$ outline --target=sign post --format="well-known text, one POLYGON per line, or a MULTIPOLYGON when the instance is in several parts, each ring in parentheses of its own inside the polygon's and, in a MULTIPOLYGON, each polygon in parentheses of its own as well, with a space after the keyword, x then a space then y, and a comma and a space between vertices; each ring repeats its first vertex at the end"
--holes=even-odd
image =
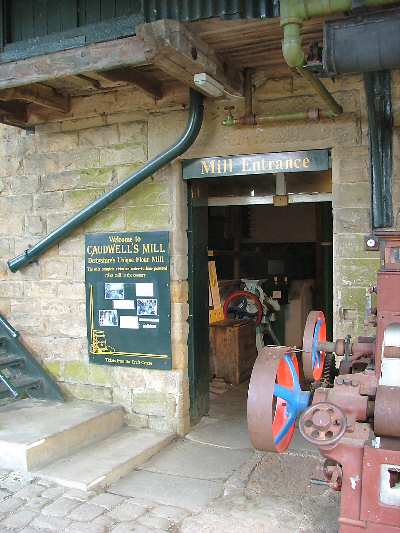
POLYGON ((169 259, 169 233, 165 232, 135 232, 86 234, 85 263, 87 330, 90 362, 103 365, 131 366, 156 369, 171 369, 171 315, 169 259))

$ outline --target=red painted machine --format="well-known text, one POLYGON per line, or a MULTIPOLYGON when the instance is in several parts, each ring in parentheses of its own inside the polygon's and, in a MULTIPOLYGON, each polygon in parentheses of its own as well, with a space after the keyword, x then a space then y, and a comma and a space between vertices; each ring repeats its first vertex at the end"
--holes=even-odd
POLYGON ((377 328, 376 338, 359 338, 353 343, 350 336, 333 342, 326 342, 325 318, 322 312, 314 311, 309 315, 304 332, 302 358, 291 347, 265 347, 260 353, 253 369, 248 396, 248 426, 253 445, 260 450, 283 452, 289 445, 299 416, 299 428, 304 438, 317 446, 325 458, 324 475, 328 484, 335 490, 341 491, 340 533, 400 533, 400 233, 384 232, 379 235, 381 250, 381 269, 378 273, 377 287, 370 290, 377 293, 377 309, 372 311, 371 321, 377 328), (332 354, 343 357, 332 387, 327 379, 332 354), (309 391, 301 391, 298 360, 301 360, 305 378, 311 383, 309 391))

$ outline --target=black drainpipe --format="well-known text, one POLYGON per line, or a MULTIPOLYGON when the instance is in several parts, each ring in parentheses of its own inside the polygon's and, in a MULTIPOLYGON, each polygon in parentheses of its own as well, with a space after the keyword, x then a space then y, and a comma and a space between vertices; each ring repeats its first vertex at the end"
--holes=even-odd
POLYGON ((112 190, 104 194, 75 215, 73 217, 23 253, 7 262, 11 271, 15 272, 33 261, 54 245, 70 234, 77 228, 134 187, 182 154, 193 144, 197 137, 202 125, 203 117, 203 96, 191 89, 190 94, 190 105, 188 122, 184 132, 177 142, 148 162, 138 171, 126 179, 112 190))
POLYGON ((391 71, 385 71, 369 72, 364 74, 364 80, 367 100, 369 132, 370 156, 371 194, 372 220, 372 229, 389 227, 393 227, 392 182, 392 150, 393 122, 391 98, 391 71))

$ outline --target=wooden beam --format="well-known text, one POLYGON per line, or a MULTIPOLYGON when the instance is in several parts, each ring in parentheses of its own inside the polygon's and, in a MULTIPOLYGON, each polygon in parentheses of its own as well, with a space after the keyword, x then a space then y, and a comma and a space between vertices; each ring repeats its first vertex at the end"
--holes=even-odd
POLYGON ((136 86, 141 89, 147 94, 152 97, 158 99, 162 98, 161 84, 157 82, 147 74, 131 68, 127 68, 123 69, 123 68, 99 72, 98 75, 106 80, 114 82, 125 82, 136 86))
POLYGON ((141 66, 149 63, 145 53, 145 47, 143 41, 137 37, 129 37, 89 45, 38 56, 27 59, 0 64, 0 89, 16 87, 58 78, 79 74, 90 71, 107 70, 128 65, 135 66, 141 66))
POLYGON ((59 112, 67 113, 69 111, 70 107, 69 97, 59 93, 54 89, 40 84, 31 85, 15 88, 0 90, 0 101, 8 102, 13 101, 22 101, 30 103, 34 103, 40 106, 59 112))
POLYGON ((222 84, 229 93, 239 96, 243 95, 241 74, 230 65, 222 63, 210 46, 191 32, 181 22, 170 20, 161 20, 138 26, 137 35, 142 38, 145 45, 147 58, 158 68, 174 78, 194 88, 193 76, 197 73, 205 72, 222 84))
POLYGON ((4 102, 0 102, 0 123, 17 127, 26 128, 27 126, 27 115, 26 106, 23 104, 19 104, 4 102))

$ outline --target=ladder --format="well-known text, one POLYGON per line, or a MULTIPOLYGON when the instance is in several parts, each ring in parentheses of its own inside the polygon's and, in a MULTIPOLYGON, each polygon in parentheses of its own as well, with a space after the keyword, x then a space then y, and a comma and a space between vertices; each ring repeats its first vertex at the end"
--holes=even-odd
POLYGON ((8 401, 17 400, 29 397, 37 399, 59 401, 65 401, 62 391, 56 382, 21 342, 19 332, 13 328, 9 322, 0 314, 0 402, 5 403, 8 401))

